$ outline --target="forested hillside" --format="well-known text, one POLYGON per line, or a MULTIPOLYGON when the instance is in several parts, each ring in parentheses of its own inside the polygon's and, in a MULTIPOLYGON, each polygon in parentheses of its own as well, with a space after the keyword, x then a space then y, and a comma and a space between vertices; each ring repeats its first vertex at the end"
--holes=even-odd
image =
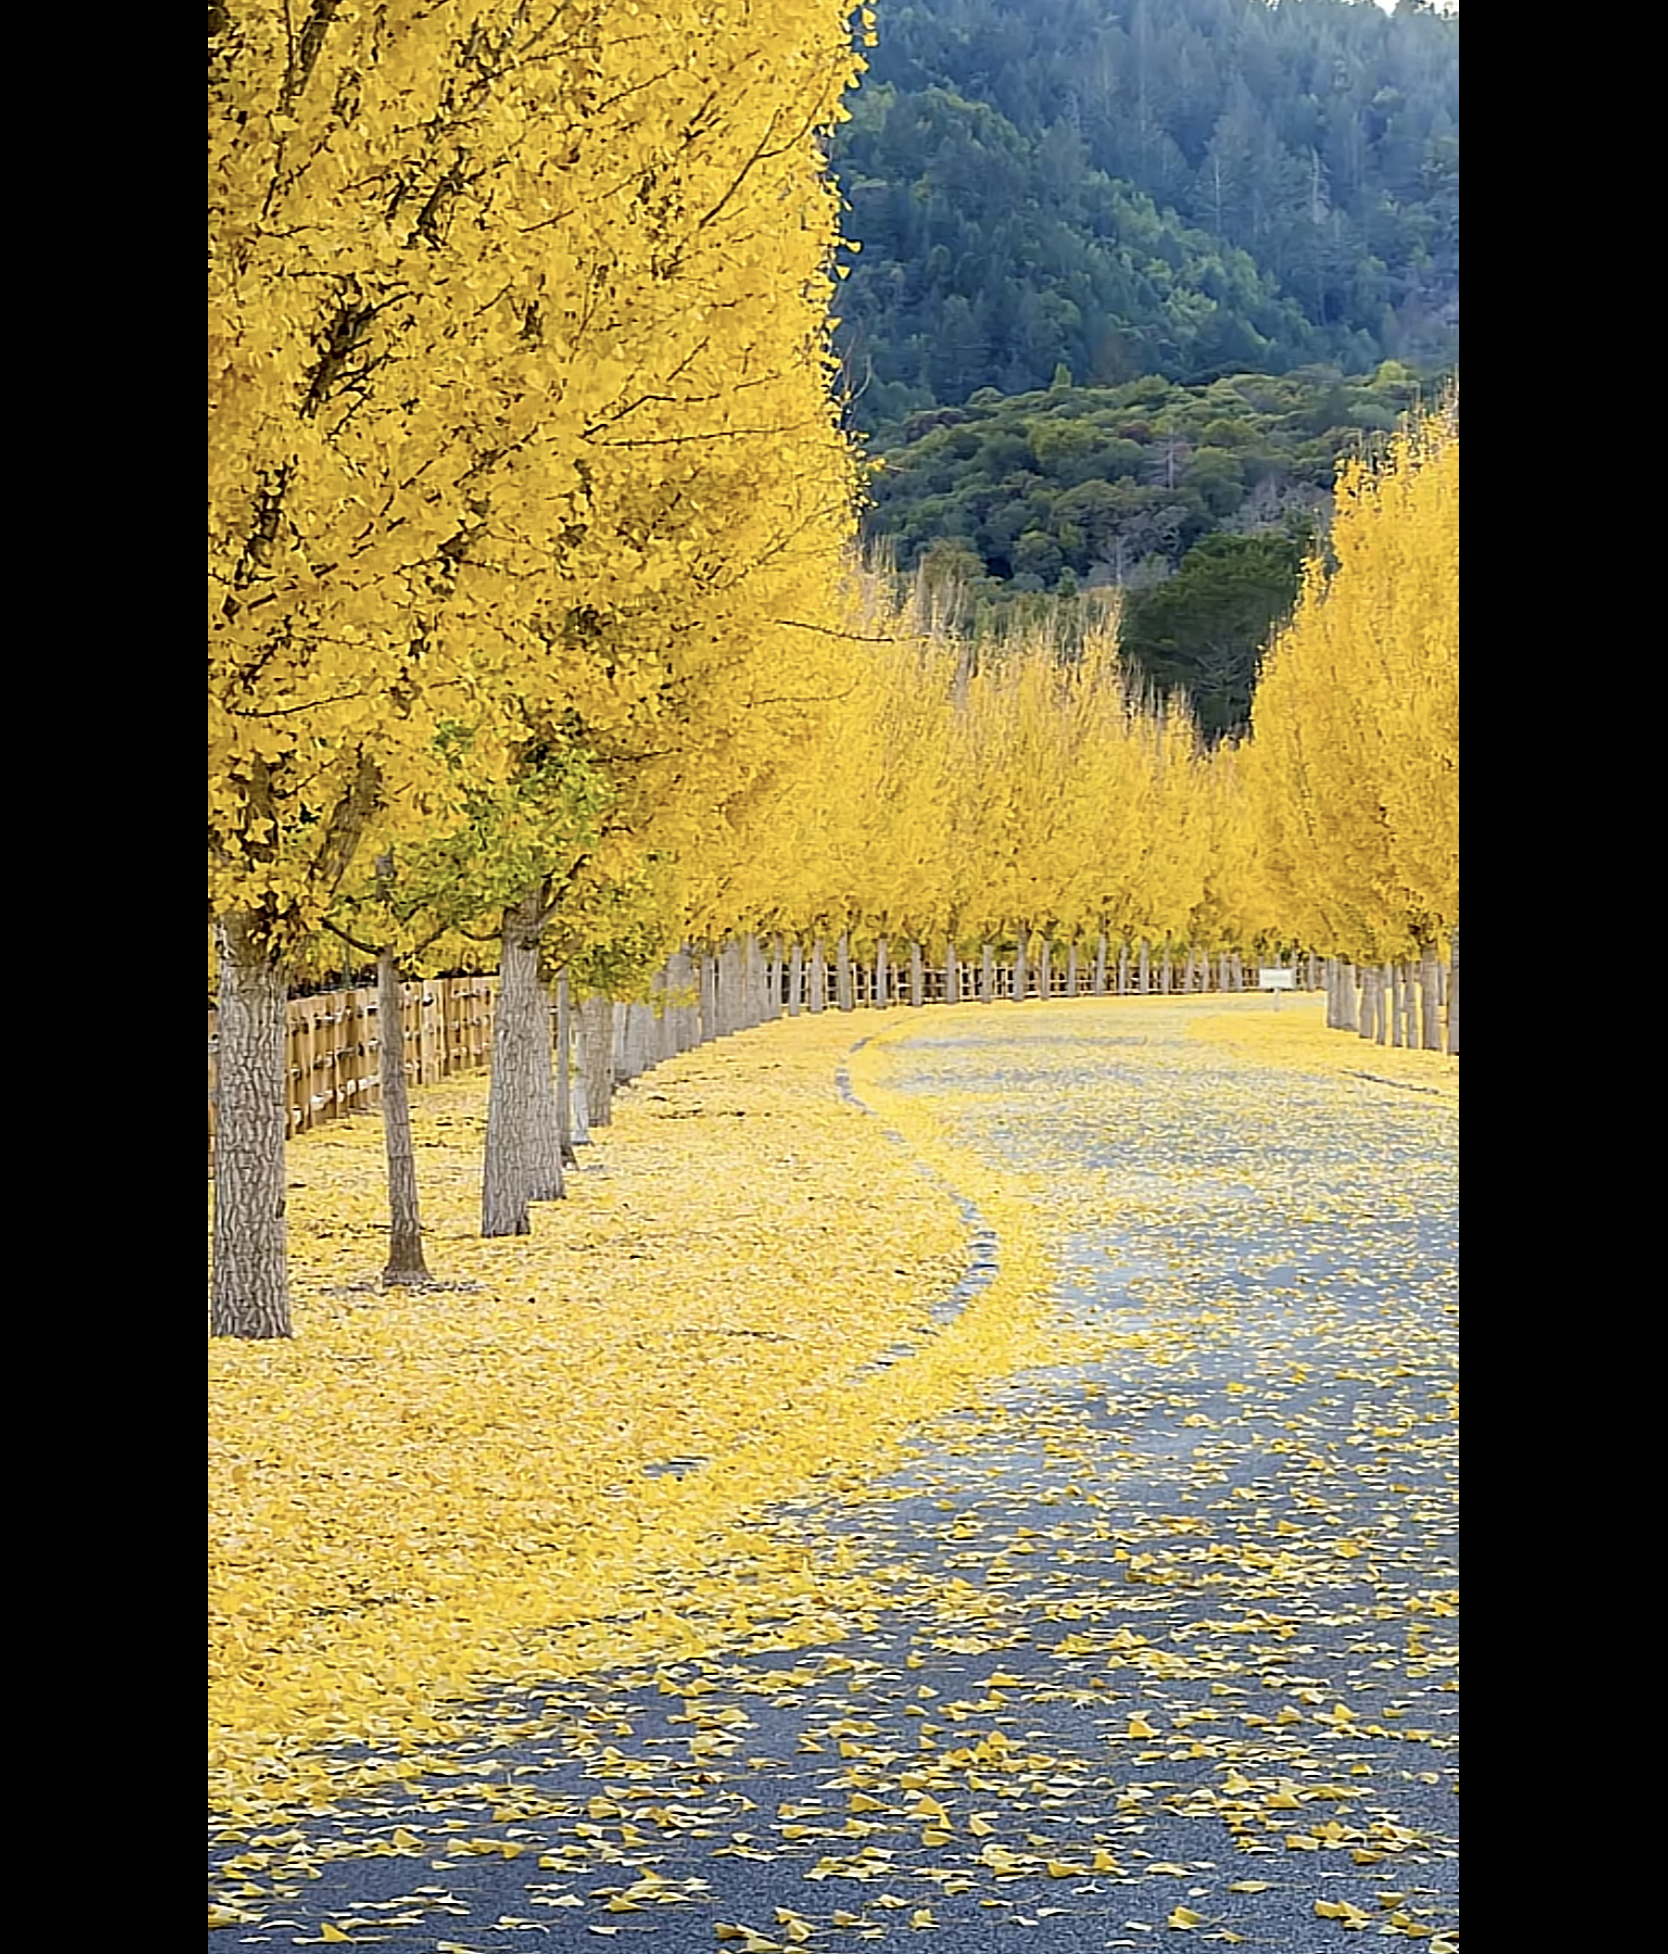
POLYGON ((1104 615, 1107 599, 1118 597, 1123 651, 1160 690, 1187 689, 1207 735, 1244 726, 1259 647, 1296 599, 1304 551, 1325 519, 1338 463, 1380 441, 1419 400, 1422 385, 1409 368, 1387 361, 1371 376, 1351 380, 1316 368, 1285 376, 1242 374, 1187 388, 1150 376, 1110 390, 1061 387, 1009 397, 981 390, 964 406, 922 411, 881 442, 868 526, 901 571, 960 589, 964 625, 978 635, 1050 619, 1069 636, 1104 615))
POLYGON ((1077 383, 1112 387, 1149 373, 1193 383, 1245 369, 1276 373, 1319 361, 1364 374, 1390 356, 1429 371, 1458 357, 1458 17, 1404 2, 1393 15, 1360 0, 895 0, 879 9, 879 44, 833 150, 849 212, 845 230, 861 247, 842 295, 840 339, 861 426, 873 430, 933 404, 960 404, 985 386, 1013 394, 1048 386, 1062 365, 1077 383))

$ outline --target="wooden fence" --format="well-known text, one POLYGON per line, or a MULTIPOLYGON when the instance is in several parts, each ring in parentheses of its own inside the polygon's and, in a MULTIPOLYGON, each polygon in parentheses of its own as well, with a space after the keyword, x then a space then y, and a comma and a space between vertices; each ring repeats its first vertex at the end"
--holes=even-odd
MULTIPOLYGON (((288 1002, 288 1129, 292 1136, 341 1116, 380 1108, 378 1001, 375 986, 293 998, 288 1002)), ((498 981, 490 976, 432 979, 405 985, 405 1044, 407 1077, 413 1085, 426 1084, 485 1067, 489 1057, 492 998, 498 981)), ((209 1159, 212 1172, 216 1093, 216 1012, 209 1010, 209 1159)))

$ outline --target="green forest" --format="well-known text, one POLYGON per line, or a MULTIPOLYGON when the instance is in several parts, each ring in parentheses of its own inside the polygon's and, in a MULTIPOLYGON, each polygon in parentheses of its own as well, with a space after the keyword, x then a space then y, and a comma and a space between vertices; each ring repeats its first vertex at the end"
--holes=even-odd
POLYGON ((1324 523, 1338 460, 1370 448, 1429 393, 1413 370, 1388 360, 1373 375, 1350 379, 1324 368, 1280 376, 1243 374, 1188 388, 1150 376, 1111 390, 1058 386, 1009 398, 985 389, 965 405, 919 412, 877 441, 869 527, 901 572, 957 589, 965 624, 978 635, 1029 623, 1049 611, 1066 634, 1121 592, 1123 649, 1157 686, 1188 690, 1207 736, 1237 729, 1245 722, 1258 647, 1295 598, 1304 551, 1324 523))
POLYGON ((1393 16, 1361 0, 895 0, 879 9, 879 42, 833 153, 858 253, 843 293, 840 339, 862 426, 873 429, 921 408, 963 402, 984 386, 1015 394, 1047 386, 1061 363, 1083 384, 1111 386, 1151 373, 1192 383, 1243 370, 1280 372, 1323 361, 1360 374, 1393 357, 1422 368, 1450 364, 1458 352, 1458 18, 1404 3, 1393 16))
POLYGON ((1210 737, 1244 726, 1260 645, 1294 600, 1303 550, 1325 526, 1335 465, 1440 393, 1458 363, 1458 16, 1404 0, 1393 14, 1360 0, 897 0, 878 9, 879 44, 833 150, 853 245, 838 334, 852 421, 878 460, 866 525, 869 541, 956 594, 966 624, 978 633, 1051 616, 1066 634, 1120 591, 1124 651, 1160 691, 1185 686, 1210 737))

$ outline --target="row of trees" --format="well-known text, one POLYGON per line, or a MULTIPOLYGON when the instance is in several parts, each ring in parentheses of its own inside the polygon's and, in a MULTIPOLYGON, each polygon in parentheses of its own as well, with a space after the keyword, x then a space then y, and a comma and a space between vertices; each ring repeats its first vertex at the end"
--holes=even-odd
MULTIPOLYGON (((702 1022, 747 1022, 765 1009, 749 936, 878 957, 904 943, 940 962, 1006 945, 1020 962, 1086 943, 1165 946, 1165 959, 1284 942, 1335 955, 1393 954, 1384 896, 1345 909, 1279 820, 1282 722, 1299 745, 1330 734, 1300 648, 1274 654, 1301 678, 1249 747, 1202 748, 1185 702, 1152 703, 1118 662, 1112 614, 1067 645, 1040 628, 997 651, 966 642, 922 587, 906 602, 852 566, 856 462, 838 427, 827 339, 836 215, 820 146, 858 65, 839 6, 783 0, 763 26, 743 0, 645 26, 626 0, 544 7, 470 0, 344 18, 321 3, 295 33, 274 0, 245 0, 216 14, 211 50, 210 876, 220 1000, 212 1329, 241 1337, 286 1335, 284 1018, 287 987, 336 953, 378 960, 397 1272, 421 1275, 421 1241, 395 1009, 402 968, 494 961, 499 972, 481 1217, 485 1234, 525 1232, 529 1203, 561 1194, 563 1019, 593 1009, 600 1053, 609 999, 642 997, 677 943, 697 945, 716 990, 702 1022), (721 1004, 726 968, 747 1005, 721 1004)), ((1354 638, 1380 628, 1372 598, 1347 599, 1355 510, 1372 577, 1407 553, 1432 435, 1346 488, 1337 600, 1317 569, 1293 632, 1323 638, 1354 685, 1354 638)), ((1364 725, 1395 720, 1399 664, 1363 695, 1364 725)), ((1441 901, 1408 915, 1409 942, 1452 921, 1441 901)), ((1329 867, 1336 880, 1373 870, 1355 851, 1329 867)), ((1441 855, 1442 809, 1419 846, 1441 855)))
POLYGON ((628 0, 396 0, 375 11, 223 0, 210 15, 209 860, 221 1000, 212 1323, 220 1334, 286 1335, 282 1051, 286 983, 321 932, 336 928, 385 959, 434 947, 449 933, 502 934, 489 1185, 489 1227, 539 1167, 523 1086, 538 1037, 538 948, 550 928, 628 938, 667 862, 792 751, 837 678, 835 598, 852 527, 856 468, 832 398, 829 332, 837 210, 823 149, 861 62, 837 0, 714 0, 646 15, 628 0))

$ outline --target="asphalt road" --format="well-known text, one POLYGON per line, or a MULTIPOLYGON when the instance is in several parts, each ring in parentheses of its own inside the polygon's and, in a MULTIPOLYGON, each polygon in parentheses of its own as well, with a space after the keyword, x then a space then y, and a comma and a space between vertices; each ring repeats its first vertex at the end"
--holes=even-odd
POLYGON ((246 1917, 211 1934, 211 1947, 369 1943, 396 1950, 653 1948, 659 1954, 778 1946, 1089 1950, 1196 1939, 1302 1954, 1357 1931, 1457 1948, 1457 1115, 1442 1095, 1284 1071, 1189 1038, 1187 1005, 1142 1015, 1055 1007, 932 1027, 900 1049, 901 1084, 948 1109, 960 1143, 1024 1177, 1060 1245, 1059 1362, 1019 1376, 922 1435, 912 1464, 859 1504, 805 1505, 768 1518, 825 1563, 861 1566, 890 1596, 835 1647, 758 1652, 504 1695, 454 1776, 234 1839, 211 1827, 211 1897, 246 1917))

